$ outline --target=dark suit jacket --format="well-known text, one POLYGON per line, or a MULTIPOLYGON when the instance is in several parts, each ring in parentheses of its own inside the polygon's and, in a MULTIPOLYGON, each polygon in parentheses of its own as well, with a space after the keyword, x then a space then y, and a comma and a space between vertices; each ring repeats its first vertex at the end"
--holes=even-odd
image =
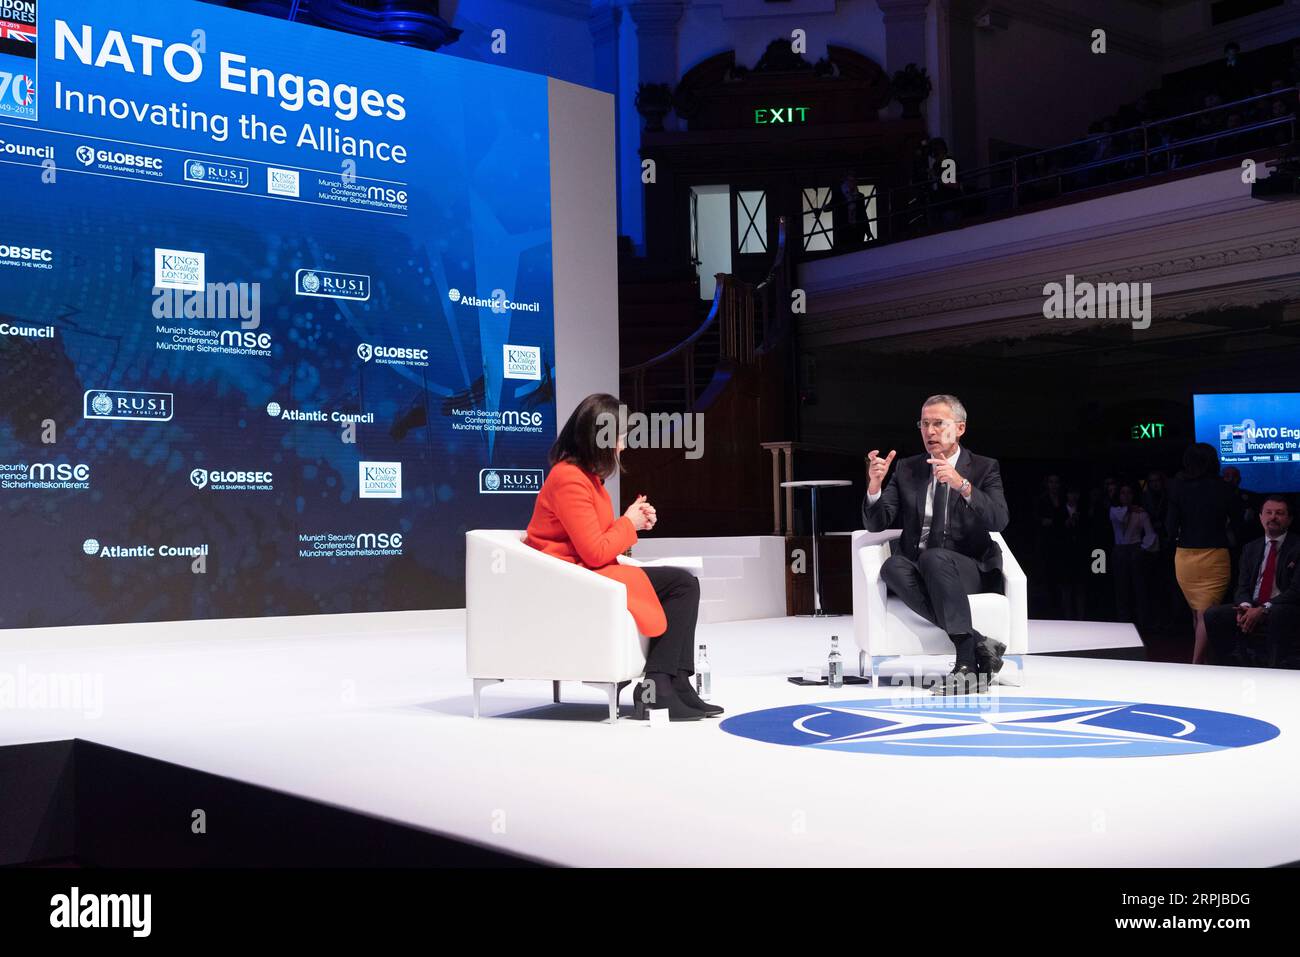
MULTIPOLYGON (((1296 573, 1300 565, 1300 534, 1289 531, 1278 555, 1275 577, 1279 595, 1272 601, 1286 603, 1300 601, 1300 592, 1290 586, 1300 584, 1300 576, 1296 573), (1296 594, 1283 599, 1288 592, 1296 590, 1296 594)), ((1262 567, 1266 538, 1260 538, 1249 542, 1244 546, 1239 564, 1238 581, 1234 604, 1252 604, 1252 593, 1262 567)), ((1267 596, 1259 602, 1268 601, 1267 596)))
MULTIPOLYGON (((982 573, 997 572, 999 585, 1002 564, 1001 551, 988 533, 1004 531, 1010 516, 1003 491, 998 463, 995 459, 977 455, 962 447, 955 470, 973 484, 969 503, 954 489, 948 487, 943 546, 975 559, 982 573)), ((901 554, 917 561, 927 489, 932 478, 932 468, 927 461, 929 454, 919 454, 898 461, 878 500, 872 506, 864 497, 863 518, 865 527, 872 532, 902 527, 901 554)), ((938 486, 935 494, 936 514, 943 500, 943 486, 938 486)))

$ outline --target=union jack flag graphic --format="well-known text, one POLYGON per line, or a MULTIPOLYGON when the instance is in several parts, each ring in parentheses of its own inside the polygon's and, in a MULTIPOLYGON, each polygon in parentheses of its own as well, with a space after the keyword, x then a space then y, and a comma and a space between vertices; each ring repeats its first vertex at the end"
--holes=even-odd
POLYGON ((35 44, 37 35, 36 26, 9 21, 0 20, 0 40, 6 39, 21 42, 35 44))

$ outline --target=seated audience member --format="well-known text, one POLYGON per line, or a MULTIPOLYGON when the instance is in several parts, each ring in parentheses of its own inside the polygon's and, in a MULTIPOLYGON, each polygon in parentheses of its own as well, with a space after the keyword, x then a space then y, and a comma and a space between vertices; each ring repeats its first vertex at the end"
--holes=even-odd
POLYGON ((1268 496, 1262 504, 1259 517, 1265 536, 1248 543, 1243 550, 1234 604, 1214 606, 1206 611, 1205 618, 1215 664, 1250 664, 1261 660, 1270 667, 1278 667, 1300 637, 1300 576, 1295 573, 1300 557, 1300 538, 1288 535, 1293 518, 1289 503, 1280 496, 1268 496))

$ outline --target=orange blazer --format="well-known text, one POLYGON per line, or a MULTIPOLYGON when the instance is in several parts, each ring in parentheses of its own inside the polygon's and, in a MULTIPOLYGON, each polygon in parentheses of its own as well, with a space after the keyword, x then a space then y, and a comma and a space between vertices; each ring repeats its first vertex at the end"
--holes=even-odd
POLYGON ((656 637, 666 632, 666 617, 649 578, 641 568, 617 564, 617 557, 638 540, 635 528, 626 515, 615 519, 611 498, 600 477, 573 464, 562 462, 553 466, 537 497, 533 514, 528 526, 525 543, 550 555, 583 566, 603 576, 624 583, 627 593, 627 606, 640 632, 647 637, 656 637))

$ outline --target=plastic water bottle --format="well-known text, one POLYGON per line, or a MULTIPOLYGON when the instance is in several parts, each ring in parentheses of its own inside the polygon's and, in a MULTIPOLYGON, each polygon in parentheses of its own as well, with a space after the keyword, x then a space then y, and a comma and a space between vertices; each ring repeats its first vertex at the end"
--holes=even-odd
POLYGON ((705 701, 711 700, 711 669, 707 654, 706 644, 701 643, 698 647, 698 653, 696 667, 696 691, 700 698, 705 701))
POLYGON ((832 688, 839 688, 843 686, 843 660, 839 651, 838 636, 831 636, 831 649, 828 661, 828 686, 832 688))

